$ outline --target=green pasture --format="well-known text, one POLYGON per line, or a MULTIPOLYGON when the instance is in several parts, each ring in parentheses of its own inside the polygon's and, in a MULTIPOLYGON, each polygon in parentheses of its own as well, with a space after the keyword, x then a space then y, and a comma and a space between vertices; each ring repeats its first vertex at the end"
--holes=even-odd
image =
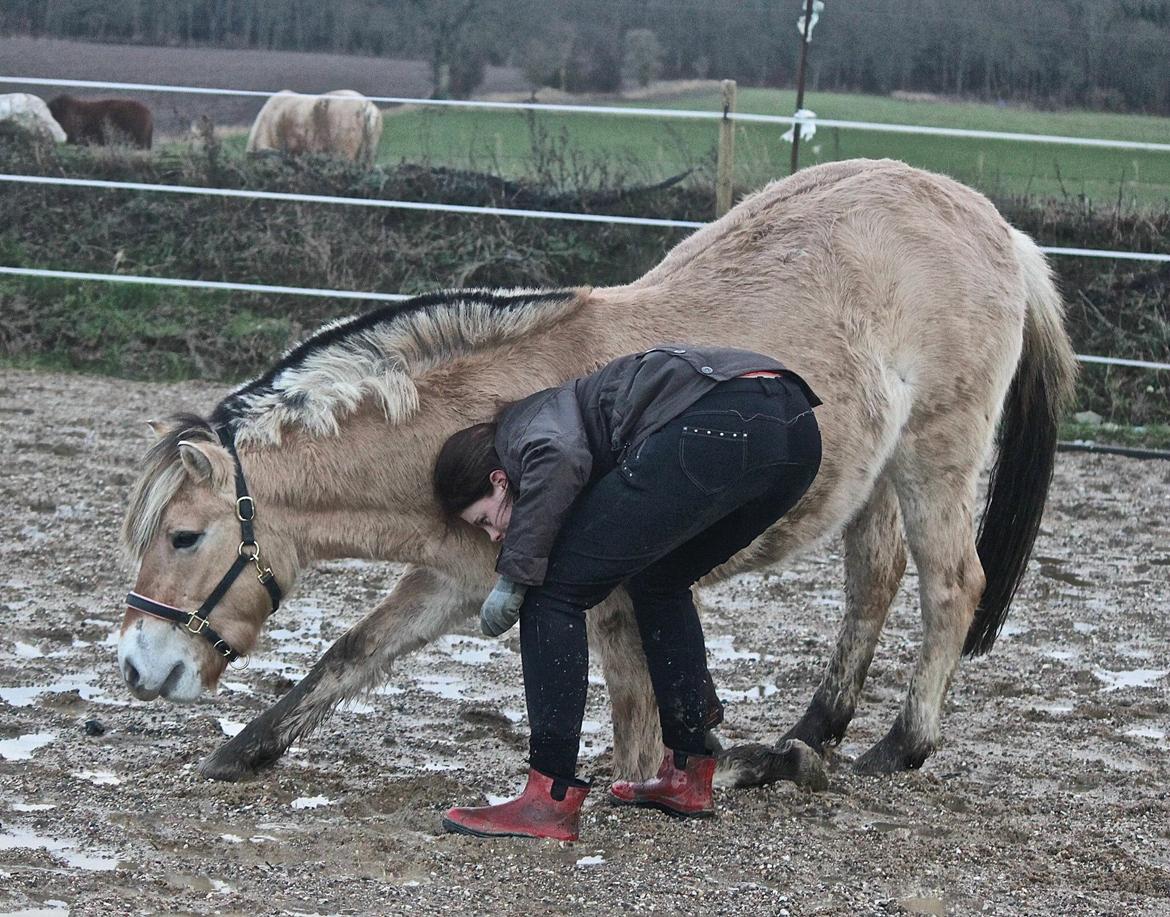
MULTIPOLYGON (((716 122, 586 114, 546 114, 449 108, 387 109, 379 160, 385 163, 413 162, 490 171, 508 177, 535 177, 556 181, 655 180, 695 168, 697 180, 712 180, 718 131, 716 122)), ((863 130, 822 128, 812 140, 802 143, 801 165, 857 157, 888 157, 947 174, 991 194, 1088 199, 1127 206, 1163 206, 1170 197, 1170 154, 1060 145, 899 134, 863 130)), ((1041 112, 977 103, 917 102, 853 94, 806 93, 805 104, 823 118, 1068 136, 1170 143, 1170 118, 1087 112, 1041 112)), ((737 188, 748 189, 788 173, 791 146, 780 139, 785 126, 738 123, 736 128, 735 177, 737 188)), ((765 114, 791 114, 796 101, 793 91, 745 89, 738 93, 738 111, 765 114)), ((717 92, 607 105, 721 111, 717 92)))

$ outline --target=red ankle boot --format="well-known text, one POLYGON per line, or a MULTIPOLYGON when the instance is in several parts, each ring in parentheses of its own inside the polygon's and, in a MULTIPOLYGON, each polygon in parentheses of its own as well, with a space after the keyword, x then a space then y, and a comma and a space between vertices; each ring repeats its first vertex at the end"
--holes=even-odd
POLYGON ((712 784, 716 763, 715 757, 676 752, 668 749, 656 776, 644 782, 616 781, 610 786, 611 802, 622 805, 633 805, 656 808, 675 816, 686 817, 710 817, 714 815, 712 784))
POLYGON ((590 787, 582 781, 570 782, 550 777, 531 768, 526 787, 518 798, 493 806, 452 808, 445 813, 442 823, 446 831, 484 837, 514 836, 576 841, 579 833, 579 813, 590 787))

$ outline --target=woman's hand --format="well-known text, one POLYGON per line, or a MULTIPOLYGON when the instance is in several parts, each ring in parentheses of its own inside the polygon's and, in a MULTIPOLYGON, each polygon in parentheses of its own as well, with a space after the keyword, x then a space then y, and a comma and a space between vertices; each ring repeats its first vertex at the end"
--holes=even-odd
POLYGON ((491 637, 498 637, 514 626, 518 619, 522 603, 527 589, 526 585, 515 582, 504 576, 500 576, 496 584, 481 607, 480 615, 481 629, 484 634, 491 637))

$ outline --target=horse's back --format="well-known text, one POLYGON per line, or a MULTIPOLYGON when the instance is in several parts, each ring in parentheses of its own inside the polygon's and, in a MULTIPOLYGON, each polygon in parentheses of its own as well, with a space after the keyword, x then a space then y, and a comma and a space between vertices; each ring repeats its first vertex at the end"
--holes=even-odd
POLYGON ((959 374, 976 379, 986 376, 988 366, 1016 363, 1027 305, 1016 233, 984 196, 952 180, 890 161, 857 160, 811 168, 771 184, 672 250, 661 264, 631 286, 635 289, 656 288, 658 295, 677 300, 688 316, 699 316, 714 339, 752 335, 765 341, 773 354, 803 368, 823 396, 848 401, 884 381, 906 386, 909 397, 938 396, 937 387, 959 374))
POLYGON ((771 184, 673 249, 660 265, 626 289, 632 297, 652 297, 669 317, 663 326, 689 329, 680 337, 765 351, 800 373, 825 403, 817 411, 825 447, 822 469, 801 506, 773 532, 773 538, 803 546, 818 533, 838 529, 864 506, 877 480, 919 428, 946 421, 966 427, 955 455, 938 454, 939 464, 976 462, 990 444, 991 431, 1020 353, 1027 302, 1016 234, 984 196, 951 180, 892 161, 855 160, 813 167, 771 184))
POLYGON ((381 134, 381 115, 376 106, 361 94, 352 90, 335 90, 322 95, 303 95, 285 90, 271 97, 258 114, 250 132, 246 148, 248 152, 275 150, 291 154, 318 153, 338 155, 353 161, 368 162, 381 134))

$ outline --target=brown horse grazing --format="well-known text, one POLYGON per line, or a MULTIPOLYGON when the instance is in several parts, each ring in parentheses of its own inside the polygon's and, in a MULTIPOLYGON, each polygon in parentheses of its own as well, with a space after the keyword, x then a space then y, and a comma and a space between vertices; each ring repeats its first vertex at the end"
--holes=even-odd
POLYGON ((86 101, 62 94, 49 102, 48 107, 53 116, 65 131, 68 144, 112 145, 119 142, 126 142, 141 149, 150 149, 152 144, 153 120, 150 110, 146 105, 133 100, 113 99, 86 101))
POLYGON ((258 114, 250 131, 245 150, 250 153, 273 150, 291 154, 317 153, 334 155, 367 166, 373 163, 383 129, 382 114, 374 103, 353 90, 337 90, 321 96, 299 94, 285 90, 270 97, 258 114))
MULTIPOLYGON (((889 733, 855 763, 865 773, 919 767, 940 741, 940 705, 962 653, 979 654, 991 648, 1024 569, 1039 523, 1052 470, 1058 414, 1070 393, 1075 365, 1046 261, 1033 242, 1004 221, 985 197, 950 180, 889 161, 848 161, 811 168, 769 186, 675 247, 658 267, 628 286, 539 292, 462 290, 428 295, 326 327, 221 402, 208 419, 185 415, 163 424, 130 500, 123 540, 141 565, 134 591, 175 609, 193 609, 212 595, 214 610, 175 612, 187 629, 132 608, 124 617, 118 653, 122 674, 136 697, 189 701, 216 684, 232 651, 250 649, 274 603, 308 563, 344 555, 410 563, 394 590, 325 654, 298 685, 202 764, 207 776, 231 780, 273 761, 341 702, 379 685, 397 659, 472 616, 492 584, 494 547, 470 528, 447 536, 430 488, 431 463, 450 433, 491 415, 497 404, 588 372, 614 357, 672 339, 749 348, 774 355, 803 376, 825 402, 818 410, 824 456, 819 476, 795 509, 708 579, 782 561, 844 529, 847 609, 839 641, 806 713, 785 735, 819 750, 841 738, 852 715, 910 548, 919 572, 923 641, 904 703, 889 733), (999 422, 998 455, 978 540, 975 527, 977 481, 999 422), (251 575, 216 588, 227 567, 251 564, 262 544, 256 572, 272 571, 267 590, 251 575)), ((629 600, 620 589, 588 615, 591 641, 600 655, 613 706, 616 772, 644 777, 662 760, 657 713, 629 600)), ((722 757, 722 781, 747 786, 791 773, 793 744, 731 748, 722 757)))

